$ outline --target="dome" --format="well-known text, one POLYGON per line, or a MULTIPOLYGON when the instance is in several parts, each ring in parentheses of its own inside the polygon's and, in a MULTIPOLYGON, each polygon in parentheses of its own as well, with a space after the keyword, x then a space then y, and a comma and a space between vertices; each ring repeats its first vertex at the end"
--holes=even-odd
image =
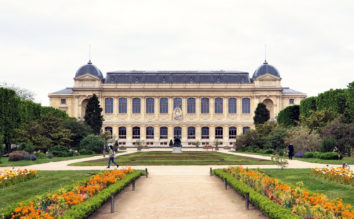
POLYGON ((77 71, 75 75, 75 77, 78 77, 85 74, 90 74, 101 79, 103 79, 103 76, 101 72, 96 66, 92 64, 91 60, 89 60, 88 64, 81 66, 77 71))
POLYGON ((268 73, 273 75, 277 77, 280 77, 280 75, 277 69, 271 65, 268 64, 266 60, 265 60, 263 64, 254 72, 253 77, 254 78, 256 78, 260 76, 264 75, 268 73))

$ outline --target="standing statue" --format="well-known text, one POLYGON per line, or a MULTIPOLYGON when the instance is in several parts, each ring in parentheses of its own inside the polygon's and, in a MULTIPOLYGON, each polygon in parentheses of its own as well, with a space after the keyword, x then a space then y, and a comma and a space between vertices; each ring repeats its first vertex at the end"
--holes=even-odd
POLYGON ((180 138, 178 137, 174 137, 174 147, 182 147, 180 138))

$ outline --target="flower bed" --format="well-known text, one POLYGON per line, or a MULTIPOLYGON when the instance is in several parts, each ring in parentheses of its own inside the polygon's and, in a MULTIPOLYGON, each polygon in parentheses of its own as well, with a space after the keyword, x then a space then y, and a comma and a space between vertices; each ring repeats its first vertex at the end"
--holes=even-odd
MULTIPOLYGON (((284 207, 284 209, 288 209, 292 211, 295 217, 297 215, 303 218, 354 218, 354 210, 350 204, 345 205, 339 197, 333 200, 328 200, 324 194, 311 193, 303 188, 302 182, 297 183, 296 188, 293 188, 289 185, 280 181, 280 180, 272 178, 258 171, 246 169, 239 167, 231 167, 222 170, 231 180, 236 179, 237 181, 247 185, 254 191, 269 198, 273 202, 284 207)), ((263 200, 259 201, 260 198, 254 198, 256 195, 252 198, 250 193, 250 200, 254 202, 256 206, 265 211, 265 213, 272 218, 285 218, 289 216, 281 216, 281 214, 276 213, 274 209, 269 209, 260 202, 267 203, 263 200)), ((286 215, 286 212, 281 213, 286 215)))
POLYGON ((12 219, 22 218, 85 218, 94 212, 109 198, 112 193, 114 194, 118 192, 136 178, 142 175, 143 171, 134 171, 130 168, 126 169, 120 170, 105 171, 99 174, 93 176, 88 179, 73 185, 58 190, 58 191, 40 196, 24 203, 20 203, 9 207, 3 210, 4 218, 14 218, 12 219))
POLYGON ((354 186, 354 172, 351 170, 347 168, 339 167, 335 168, 318 168, 312 169, 312 175, 323 178, 328 180, 335 181, 340 183, 354 186))
POLYGON ((0 171, 0 188, 15 184, 19 182, 20 182, 33 178, 37 175, 37 171, 30 169, 22 169, 24 170, 18 169, 13 170, 7 169, 3 170, 5 171, 0 171))

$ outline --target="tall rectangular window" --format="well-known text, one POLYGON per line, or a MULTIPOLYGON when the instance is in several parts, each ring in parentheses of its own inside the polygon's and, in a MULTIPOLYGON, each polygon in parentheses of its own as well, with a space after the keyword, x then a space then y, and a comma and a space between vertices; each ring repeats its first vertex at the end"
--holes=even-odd
POLYGON ((250 130, 250 127, 246 127, 248 126, 244 127, 243 128, 243 134, 249 130, 250 130))
POLYGON ((140 104, 140 98, 134 98, 133 101, 132 105, 133 103, 133 113, 140 113, 141 111, 140 110, 140 106, 141 102, 140 104))
POLYGON ((294 104, 294 99, 289 99, 289 104, 294 104))
POLYGON ((216 98, 215 101, 215 113, 223 113, 223 99, 221 98, 216 98))
POLYGON ((207 98, 202 98, 201 101, 201 113, 209 113, 209 99, 207 98))
POLYGON ((61 99, 61 104, 66 104, 66 99, 61 99))
POLYGON ((187 103, 187 113, 195 113, 195 98, 188 98, 187 103))
POLYGON ((174 98, 174 109, 179 108, 183 109, 182 108, 182 99, 180 98, 174 98))
POLYGON ((127 113, 127 99, 125 98, 119 98, 119 113, 127 113))
POLYGON ((105 113, 109 114, 112 113, 113 113, 113 98, 106 98, 105 101, 105 113))
POLYGON ((242 101, 242 113, 249 114, 250 112, 250 99, 248 98, 243 98, 242 101))
POLYGON ((146 113, 154 113, 154 99, 152 98, 147 98, 146 101, 146 113))
POLYGON ((160 130, 160 139, 167 139, 168 137, 168 128, 166 127, 161 127, 160 130))
POLYGON ((236 102, 236 98, 229 98, 229 102, 228 104, 229 112, 227 113, 231 114, 235 114, 237 111, 237 107, 235 106, 237 106, 236 102))
POLYGON ((161 98, 160 101, 160 113, 168 113, 168 98, 161 98))

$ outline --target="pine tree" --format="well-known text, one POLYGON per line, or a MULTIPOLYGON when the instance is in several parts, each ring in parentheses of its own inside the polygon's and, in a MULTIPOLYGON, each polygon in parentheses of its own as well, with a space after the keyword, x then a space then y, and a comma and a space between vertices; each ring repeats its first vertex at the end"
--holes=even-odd
POLYGON ((96 95, 94 94, 88 101, 84 118, 86 123, 87 124, 91 127, 94 132, 94 134, 98 135, 100 133, 102 126, 103 121, 103 117, 101 113, 102 112, 102 108, 100 107, 98 99, 96 95))
POLYGON ((254 120, 254 124, 262 124, 269 120, 270 118, 270 114, 268 110, 264 104, 263 103, 259 103, 255 111, 255 116, 253 118, 254 120))

